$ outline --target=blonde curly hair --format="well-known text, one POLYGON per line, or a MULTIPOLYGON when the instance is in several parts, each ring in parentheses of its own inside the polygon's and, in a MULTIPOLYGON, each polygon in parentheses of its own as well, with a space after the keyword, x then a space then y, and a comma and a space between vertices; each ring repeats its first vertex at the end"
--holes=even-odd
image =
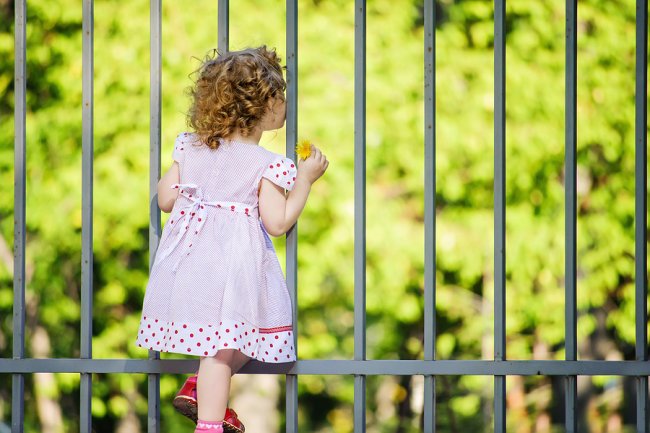
POLYGON ((265 46, 223 53, 215 51, 206 57, 199 69, 195 72, 198 76, 193 87, 188 92, 193 102, 187 115, 187 123, 196 133, 200 142, 213 149, 219 147, 219 140, 230 137, 237 129, 242 136, 248 136, 266 114, 269 98, 283 98, 286 85, 280 60, 274 49, 269 49, 265 46))

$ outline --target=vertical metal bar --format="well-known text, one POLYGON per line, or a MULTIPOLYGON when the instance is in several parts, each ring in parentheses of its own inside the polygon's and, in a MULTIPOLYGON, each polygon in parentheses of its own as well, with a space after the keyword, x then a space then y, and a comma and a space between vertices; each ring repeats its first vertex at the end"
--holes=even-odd
MULTIPOLYGON (((15 45, 14 78, 14 122, 15 126, 14 149, 14 268, 13 289, 14 293, 13 304, 13 359, 22 359, 25 355, 25 257, 26 203, 26 0, 15 1, 14 8, 15 29, 14 41, 15 45)), ((22 433, 24 418, 24 374, 12 374, 12 433, 22 433)))
MULTIPOLYGON (((648 361, 647 308, 647 196, 647 87, 648 9, 647 0, 636 0, 636 75, 635 116, 635 262, 635 287, 636 361, 648 361)), ((637 433, 648 433, 648 376, 641 376, 636 378, 636 399, 637 433)))
MULTIPOLYGON (((354 192, 355 214, 354 237, 354 360, 366 360, 366 154, 365 150, 366 138, 366 0, 355 0, 355 40, 354 77, 354 192)), ((354 433, 361 433, 366 431, 366 375, 356 375, 354 381, 354 433)))
POLYGON ((226 53, 229 49, 229 0, 218 0, 218 51, 221 53, 226 53))
MULTIPOLYGON (((298 83, 297 55, 298 47, 298 7, 297 0, 286 0, 286 24, 287 100, 286 129, 286 154, 296 161, 295 147, 297 140, 297 133, 298 109, 297 105, 298 83)), ((292 301, 294 333, 294 347, 297 355, 298 351, 297 326, 298 326, 297 289, 297 242, 298 228, 297 224, 287 233, 286 242, 286 271, 287 285, 292 301)), ((298 433, 298 375, 287 375, 285 380, 286 392, 286 433, 298 433)))
MULTIPOLYGON (((436 182, 435 169, 435 43, 435 24, 436 20, 434 0, 425 0, 424 5, 424 112, 425 128, 424 132, 425 144, 425 228, 425 249, 424 253, 425 269, 424 298, 424 360, 435 361, 436 333, 436 286, 435 281, 436 259, 436 243, 435 234, 436 230, 435 207, 436 182)), ((434 433, 436 427, 435 376, 429 375, 424 378, 423 428, 425 433, 434 433)))
MULTIPOLYGON (((494 119, 494 279, 494 359, 499 361, 506 360, 506 334, 505 330, 506 320, 505 311, 506 307, 505 266, 506 245, 505 240, 505 223, 506 219, 505 196, 505 182, 506 170, 505 147, 506 128, 505 117, 506 91, 505 79, 506 73, 505 30, 505 0, 495 0, 494 43, 494 104, 495 108, 494 119)), ((499 433, 506 433, 506 376, 494 376, 494 432, 499 433)))
MULTIPOLYGON (((149 269, 153 266, 160 238, 161 228, 160 212, 157 202, 157 184, 160 177, 161 165, 161 49, 162 43, 161 6, 161 0, 150 0, 150 149, 149 188, 150 210, 149 245, 149 269)), ((147 432, 152 433, 158 433, 160 429, 160 374, 148 374, 148 403, 147 432)), ((148 354, 148 359, 155 360, 160 358, 159 352, 150 350, 148 354)))
MULTIPOLYGON (((577 360, 577 310, 576 303, 577 293, 576 270, 576 234, 577 216, 576 193, 577 180, 576 175, 577 113, 577 0, 566 0, 566 50, 565 139, 565 359, 572 361, 577 360)), ((565 428, 567 433, 574 433, 577 429, 576 407, 577 387, 577 376, 567 376, 565 380, 565 428)))
MULTIPOLYGON (((94 47, 94 0, 83 0, 82 37, 83 44, 82 51, 83 70, 82 76, 82 231, 81 302, 81 358, 92 359, 92 339, 93 293, 93 145, 93 119, 94 101, 93 97, 94 47)), ((81 373, 80 384, 80 432, 85 433, 91 433, 92 429, 91 409, 92 393, 92 373, 81 373)))

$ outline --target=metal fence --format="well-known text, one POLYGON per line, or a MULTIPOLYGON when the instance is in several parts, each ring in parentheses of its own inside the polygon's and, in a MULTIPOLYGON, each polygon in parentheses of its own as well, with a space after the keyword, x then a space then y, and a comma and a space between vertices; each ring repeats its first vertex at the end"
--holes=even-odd
MULTIPOLYGON (((494 377, 494 432, 506 432, 506 377, 510 375, 537 375, 565 377, 565 425, 567 433, 577 431, 576 409, 577 375, 611 375, 636 377, 636 430, 648 433, 648 389, 647 282, 646 214, 647 208, 646 130, 647 126, 647 1, 636 1, 635 193, 636 361, 578 361, 576 326, 576 112, 577 0, 566 0, 565 191, 565 267, 565 361, 508 361, 506 355, 505 318, 505 138, 506 134, 505 113, 505 0, 494 0, 494 104, 495 108, 494 129, 494 276, 494 360, 436 360, 435 212, 435 121, 435 0, 424 0, 425 138, 423 149, 425 169, 425 225, 424 360, 366 360, 365 299, 366 223, 365 92, 366 53, 366 1, 355 0, 354 141, 355 170, 354 281, 354 360, 299 360, 289 367, 273 366, 263 372, 286 374, 286 432, 293 433, 298 430, 298 403, 297 384, 299 375, 354 375, 354 432, 365 432, 366 380, 367 375, 423 375, 425 379, 423 420, 424 432, 431 433, 436 429, 435 379, 439 375, 485 375, 494 377)), ((0 359, 0 373, 12 373, 12 433, 23 433, 25 375, 44 372, 80 374, 80 432, 91 433, 92 373, 147 373, 149 394, 148 433, 160 432, 159 381, 160 373, 188 373, 194 371, 197 361, 177 360, 160 360, 158 352, 150 352, 148 360, 113 359, 92 359, 93 253, 93 35, 94 5, 92 0, 83 0, 83 135, 81 353, 80 359, 25 359, 25 280, 26 32, 26 0, 15 1, 15 207, 13 345, 13 359, 0 359)), ((161 0, 151 0, 150 135, 150 256, 152 262, 160 237, 160 213, 156 204, 156 187, 160 171, 161 111, 161 0)), ((293 157, 297 131, 297 0, 286 0, 287 101, 286 152, 293 157)), ((297 317, 296 304, 297 282, 297 230, 295 226, 287 235, 287 282, 294 304, 294 322, 297 317)), ((228 0, 218 0, 218 43, 220 50, 228 50, 228 0)), ((242 372, 255 374, 263 371, 252 362, 242 372)))

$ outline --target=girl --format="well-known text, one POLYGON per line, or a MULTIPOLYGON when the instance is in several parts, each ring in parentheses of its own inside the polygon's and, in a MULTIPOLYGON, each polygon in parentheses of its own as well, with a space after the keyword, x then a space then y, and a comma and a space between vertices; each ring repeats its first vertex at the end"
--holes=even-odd
MULTIPOLYGON (((317 148, 313 147, 311 156, 295 165, 291 159, 271 152, 258 145, 263 131, 278 129, 284 125, 286 110, 284 92, 286 85, 277 53, 263 47, 221 54, 205 61, 198 70, 198 79, 191 91, 192 104, 188 114, 188 123, 194 133, 180 133, 175 142, 172 165, 158 183, 158 202, 160 209, 172 214, 163 231, 146 291, 137 339, 138 346, 152 350, 200 356, 196 395, 198 403, 198 420, 195 433, 243 431, 243 427, 232 410, 226 411, 231 376, 252 359, 270 363, 295 361, 291 302, 284 277, 268 234, 279 236, 287 232, 297 220, 307 200, 311 186, 327 169, 329 162, 317 148)), ((195 417, 191 403, 184 414, 195 417)))

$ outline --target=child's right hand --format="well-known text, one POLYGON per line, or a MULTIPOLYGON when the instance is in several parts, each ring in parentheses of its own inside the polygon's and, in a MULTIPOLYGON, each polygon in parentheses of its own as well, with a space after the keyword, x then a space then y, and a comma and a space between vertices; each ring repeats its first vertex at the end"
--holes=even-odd
POLYGON ((329 162, 327 159, 315 145, 311 145, 311 155, 305 160, 298 160, 298 179, 303 179, 312 184, 321 177, 328 168, 329 162))

